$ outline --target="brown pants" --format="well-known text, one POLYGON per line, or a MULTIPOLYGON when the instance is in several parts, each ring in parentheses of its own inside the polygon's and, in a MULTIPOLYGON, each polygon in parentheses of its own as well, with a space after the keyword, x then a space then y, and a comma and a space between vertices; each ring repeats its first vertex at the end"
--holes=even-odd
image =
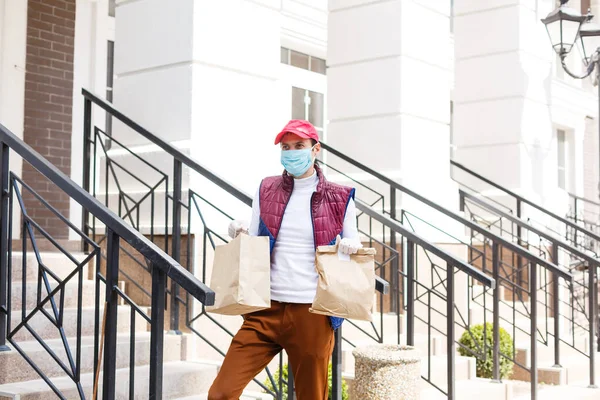
POLYGON ((233 339, 220 370, 208 394, 208 400, 238 400, 248 383, 269 364, 272 359, 283 349, 287 352, 295 380, 295 387, 298 400, 328 400, 328 367, 334 344, 334 334, 327 316, 308 313, 310 305, 272 302, 271 308, 247 315, 242 326, 233 339))

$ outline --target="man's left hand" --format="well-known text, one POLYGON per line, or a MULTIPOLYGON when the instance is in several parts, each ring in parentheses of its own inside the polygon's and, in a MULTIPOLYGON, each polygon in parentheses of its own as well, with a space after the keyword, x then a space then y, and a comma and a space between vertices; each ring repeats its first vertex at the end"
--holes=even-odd
POLYGON ((356 254, 358 250, 362 248, 363 246, 361 242, 355 239, 344 238, 342 239, 337 241, 337 242, 339 246, 339 250, 342 254, 346 254, 348 255, 352 254, 356 254))

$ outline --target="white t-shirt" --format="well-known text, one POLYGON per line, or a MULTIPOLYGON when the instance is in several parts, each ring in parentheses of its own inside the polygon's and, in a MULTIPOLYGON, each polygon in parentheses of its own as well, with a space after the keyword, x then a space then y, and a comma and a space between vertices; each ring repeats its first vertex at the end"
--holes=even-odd
MULTIPOLYGON (((318 280, 318 275, 315 269, 315 252, 311 210, 311 196, 316 190, 319 181, 316 172, 311 176, 303 179, 295 179, 291 197, 284 213, 280 229, 271 258, 271 299, 276 301, 290 303, 311 304, 315 296, 318 280)), ((342 238, 359 239, 356 222, 356 211, 354 201, 350 200, 347 209, 343 226, 342 238)), ((259 188, 254 198, 252 212, 252 217, 248 233, 257 237, 260 223, 259 188)))

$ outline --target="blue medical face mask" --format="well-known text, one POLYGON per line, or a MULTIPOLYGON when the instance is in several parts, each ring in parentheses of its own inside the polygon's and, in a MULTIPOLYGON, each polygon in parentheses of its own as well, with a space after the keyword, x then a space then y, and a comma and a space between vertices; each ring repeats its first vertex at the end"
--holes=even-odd
POLYGON ((287 172, 292 175, 296 177, 301 176, 307 172, 313 163, 312 151, 314 148, 314 146, 309 149, 299 150, 281 150, 281 162, 287 172))

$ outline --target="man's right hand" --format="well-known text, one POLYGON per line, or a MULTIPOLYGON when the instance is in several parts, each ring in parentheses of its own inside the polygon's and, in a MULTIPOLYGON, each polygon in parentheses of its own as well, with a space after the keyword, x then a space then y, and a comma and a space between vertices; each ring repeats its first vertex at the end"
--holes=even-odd
POLYGON ((228 233, 231 238, 234 239, 241 233, 245 233, 248 234, 248 223, 245 221, 237 220, 233 220, 229 225, 228 229, 228 233))

